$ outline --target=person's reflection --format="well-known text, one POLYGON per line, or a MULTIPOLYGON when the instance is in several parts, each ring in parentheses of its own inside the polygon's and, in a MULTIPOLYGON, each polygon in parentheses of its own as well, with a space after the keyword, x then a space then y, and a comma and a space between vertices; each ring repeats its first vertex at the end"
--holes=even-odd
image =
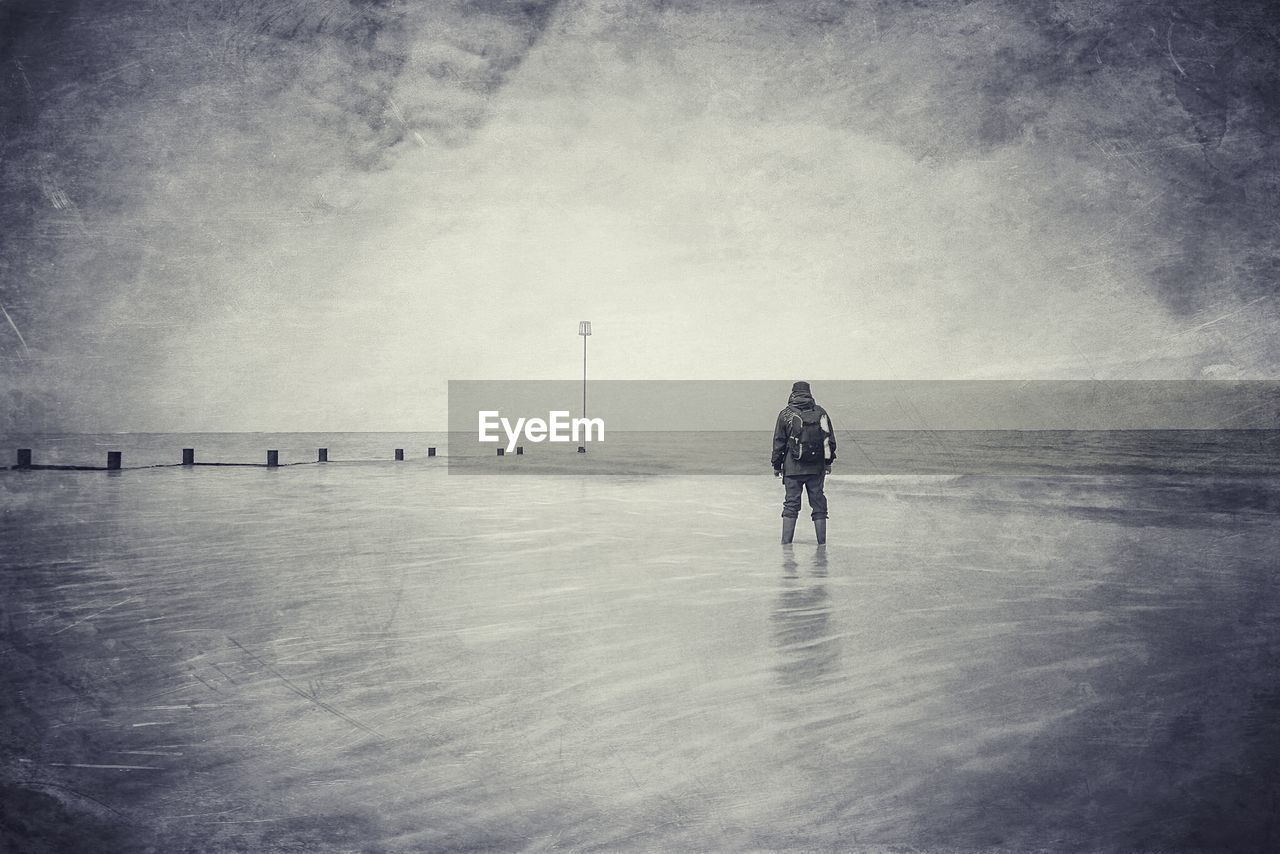
POLYGON ((784 688, 800 690, 813 686, 835 670, 839 654, 839 643, 831 628, 831 605, 826 583, 828 572, 826 548, 819 545, 812 557, 802 559, 807 566, 803 573, 792 548, 784 548, 780 591, 771 618, 773 625, 773 637, 780 656, 774 670, 784 688))

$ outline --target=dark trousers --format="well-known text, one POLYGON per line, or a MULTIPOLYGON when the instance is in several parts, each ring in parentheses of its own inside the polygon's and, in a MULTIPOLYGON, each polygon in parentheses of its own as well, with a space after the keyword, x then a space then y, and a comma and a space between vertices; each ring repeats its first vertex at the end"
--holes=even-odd
POLYGON ((809 505, 812 512, 810 517, 815 520, 828 518, 828 506, 824 491, 825 471, 814 474, 787 476, 783 477, 785 492, 782 515, 784 517, 797 518, 800 510, 802 491, 807 491, 809 505))

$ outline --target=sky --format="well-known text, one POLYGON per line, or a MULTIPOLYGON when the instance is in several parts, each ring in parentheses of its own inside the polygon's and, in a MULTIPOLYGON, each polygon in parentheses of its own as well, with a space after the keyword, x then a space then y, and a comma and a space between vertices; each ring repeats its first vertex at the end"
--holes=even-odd
POLYGON ((443 428, 449 380, 576 379, 582 370, 578 320, 591 319, 590 376, 610 380, 1269 379, 1280 377, 1276 194, 1280 187, 1280 21, 1265 2, 936 2, 447 2, 414 4, 345 1, 0 3, 0 58, 3 62, 0 279, 0 430, 403 430, 443 428))

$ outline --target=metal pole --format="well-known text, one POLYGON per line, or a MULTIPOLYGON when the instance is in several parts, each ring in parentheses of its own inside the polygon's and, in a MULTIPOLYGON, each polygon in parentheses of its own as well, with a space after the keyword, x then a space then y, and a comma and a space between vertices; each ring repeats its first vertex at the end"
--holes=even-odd
MULTIPOLYGON (((583 338, 583 389, 582 418, 585 423, 587 416, 587 337, 591 335, 591 325, 589 321, 581 321, 579 325, 579 333, 583 338)), ((578 446, 578 453, 586 453, 586 444, 578 446)))

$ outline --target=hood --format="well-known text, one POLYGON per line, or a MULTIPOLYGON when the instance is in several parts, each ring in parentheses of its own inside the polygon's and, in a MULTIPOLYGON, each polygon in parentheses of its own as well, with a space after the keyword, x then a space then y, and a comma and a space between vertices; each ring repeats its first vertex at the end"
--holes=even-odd
POLYGON ((810 384, 806 381, 796 381, 793 384, 787 406, 800 411, 814 409, 815 402, 811 394, 810 384))
POLYGON ((815 403, 814 399, 808 391, 793 391, 788 400, 788 407, 794 409, 801 411, 814 409, 815 403))

